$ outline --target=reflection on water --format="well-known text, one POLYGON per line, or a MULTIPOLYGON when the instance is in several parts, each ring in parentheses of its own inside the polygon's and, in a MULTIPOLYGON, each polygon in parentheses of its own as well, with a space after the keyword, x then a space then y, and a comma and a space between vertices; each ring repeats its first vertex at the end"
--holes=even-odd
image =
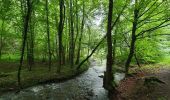
MULTIPOLYGON (((36 86, 25 89, 18 93, 17 94, 12 92, 7 93, 0 97, 0 100, 108 100, 107 97, 107 91, 102 87, 103 83, 103 79, 98 76, 104 75, 103 74, 105 70, 105 63, 99 65, 97 62, 93 61, 92 63, 91 61, 91 66, 87 72, 73 79, 60 83, 54 83, 43 85, 36 86)), ((120 73, 116 73, 115 76, 116 82, 120 82, 119 81, 124 78, 124 74, 120 73)))
POLYGON ((107 100, 107 91, 102 87, 103 81, 103 79, 97 76, 103 75, 103 73, 105 68, 106 67, 102 65, 98 65, 94 63, 92 63, 91 66, 87 72, 73 79, 69 80, 65 82, 59 83, 54 83, 32 87, 22 90, 21 92, 17 94, 12 92, 7 93, 0 97, 0 100, 107 100))

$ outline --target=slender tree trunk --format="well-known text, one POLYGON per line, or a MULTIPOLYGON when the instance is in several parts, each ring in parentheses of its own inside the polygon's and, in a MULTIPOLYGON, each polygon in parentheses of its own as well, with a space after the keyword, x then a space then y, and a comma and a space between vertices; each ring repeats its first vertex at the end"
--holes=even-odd
POLYGON ((132 30, 132 35, 131 40, 132 38, 130 46, 130 50, 127 60, 125 64, 125 73, 127 77, 129 70, 129 68, 130 64, 134 54, 135 49, 136 35, 137 26, 138 20, 138 16, 139 10, 136 8, 135 7, 134 14, 134 20, 132 30))
POLYGON ((79 33, 79 22, 78 9, 78 1, 76 0, 76 6, 75 4, 76 8, 76 32, 77 30, 74 43, 74 47, 76 50, 77 37, 78 39, 79 33))
MULTIPOLYGON (((27 51, 26 49, 27 53, 26 51, 27 55, 27 59, 28 71, 30 71, 30 66, 31 68, 29 61, 30 63, 30 53, 28 52, 30 52, 29 48, 30 50, 29 45, 29 35, 27 35, 26 45, 27 51)), ((29 29, 28 28, 28 30, 29 30, 29 29)))
MULTIPOLYGON (((28 70, 31 71, 32 69, 32 67, 34 63, 34 23, 33 19, 34 21, 33 17, 34 18, 34 11, 32 15, 33 15, 33 16, 31 16, 29 23, 29 33, 30 33, 27 37, 27 54, 28 66, 29 66, 28 70)), ((32 9, 33 11, 33 6, 32 9)))
MULTIPOLYGON (((30 70, 29 68, 30 72, 32 69, 33 63, 34 65, 34 23, 36 22, 32 21, 35 19, 32 19, 33 20, 29 23, 31 23, 30 30, 30 60, 29 62, 30 66, 30 70)), ((34 18, 34 16, 32 17, 34 18)))
MULTIPOLYGON (((32 25, 30 26, 32 26, 31 31, 31 37, 30 50, 31 60, 30 58, 31 61, 30 62, 32 66, 34 63, 34 47, 35 35, 34 36, 35 31, 34 26, 35 28, 35 21, 33 21, 34 19, 32 21, 32 25)), ((34 14, 33 19, 35 16, 34 14)))
POLYGON ((74 25, 73 18, 73 2, 74 1, 70 0, 70 16, 71 20, 70 18, 71 29, 70 40, 70 64, 73 68, 74 62, 74 28, 73 23, 74 25))
MULTIPOLYGON (((62 46, 63 53, 61 54, 63 54, 62 56, 63 58, 62 57, 63 65, 65 65, 65 61, 66 51, 65 45, 62 46)), ((64 10, 63 19, 63 24, 62 22, 63 26, 64 28, 64 23, 66 18, 65 13, 66 13, 66 9, 64 5, 63 6, 63 12, 64 10)), ((64 31, 64 30, 63 29, 63 31, 64 31)))
POLYGON ((80 35, 78 48, 77 55, 76 65, 77 64, 79 64, 80 60, 81 47, 82 36, 82 32, 80 35))
POLYGON ((27 34, 29 23, 30 18, 31 14, 31 1, 29 0, 27 0, 27 11, 26 15, 24 19, 24 24, 23 35, 23 39, 21 53, 20 64, 18 68, 18 75, 17 73, 18 82, 19 90, 21 87, 21 78, 20 73, 21 75, 21 69, 23 64, 23 60, 25 48, 26 44, 27 34))
POLYGON ((0 36, 0 61, 2 57, 2 52, 3 44, 2 40, 4 29, 4 20, 2 19, 1 31, 0 36))
POLYGON ((81 48, 81 44, 83 32, 84 28, 85 14, 85 7, 84 0, 83 1, 83 15, 81 27, 81 31, 79 39, 79 43, 78 48, 77 57, 76 64, 79 64, 80 58, 81 48))
POLYGON ((59 45, 59 69, 58 67, 57 72, 60 72, 62 63, 63 53, 63 46, 62 41, 63 27, 63 22, 64 24, 63 17, 63 10, 64 4, 64 0, 60 0, 60 4, 59 2, 60 8, 60 20, 58 28, 58 39, 59 43, 58 41, 59 45))
MULTIPOLYGON (((56 49, 55 47, 56 55, 56 60, 58 56, 59 58, 58 45, 58 35, 56 31, 56 49)), ((57 14, 55 14, 56 27, 57 31, 58 29, 58 21, 57 14)))
MULTIPOLYGON (((141 67, 139 61, 137 57, 136 51, 135 50, 134 55, 135 59, 138 66, 141 67)), ((126 36, 124 36, 124 40, 128 47, 130 48, 130 46, 126 38, 126 36)))
POLYGON ((66 30, 68 30, 67 34, 66 35, 68 43, 67 41, 66 44, 66 49, 67 53, 65 54, 67 54, 66 59, 67 62, 71 61, 68 59, 70 59, 69 46, 70 42, 69 38, 70 34, 70 29, 69 16, 67 19, 66 26, 67 26, 66 30))
POLYGON ((48 0, 46 0, 46 18, 47 32, 47 36, 48 50, 48 60, 49 68, 49 72, 51 69, 51 52, 50 39, 50 33, 49 20, 49 13, 48 4, 48 0))
POLYGON ((89 36, 88 39, 89 37, 88 42, 88 56, 90 52, 90 48, 91 36, 91 30, 89 26, 88 27, 89 36))
POLYGON ((139 66, 137 67, 141 67, 140 63, 137 56, 136 52, 135 51, 134 55, 136 62, 136 64, 139 66))

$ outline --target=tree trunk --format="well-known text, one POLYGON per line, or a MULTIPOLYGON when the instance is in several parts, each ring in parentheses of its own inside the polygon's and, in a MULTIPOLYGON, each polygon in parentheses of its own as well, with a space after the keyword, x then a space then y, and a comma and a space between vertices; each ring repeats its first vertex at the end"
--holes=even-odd
MULTIPOLYGON (((65 65, 65 61, 66 51, 65 45, 62 46, 63 53, 61 54, 63 54, 62 56, 63 58, 62 57, 63 65, 65 65)), ((66 9, 64 5, 63 8, 64 12, 63 17, 63 24, 62 22, 64 28, 64 23, 66 18, 65 14, 66 12, 65 8, 66 9)))
POLYGON ((4 19, 2 19, 1 31, 0 38, 0 61, 2 57, 2 52, 3 44, 2 40, 4 29, 4 19))
POLYGON ((106 72, 104 72, 103 86, 107 91, 108 89, 108 95, 111 100, 112 97, 112 93, 114 92, 115 88, 112 83, 113 83, 114 78, 113 77, 112 66, 113 62, 112 57, 112 34, 111 36, 112 30, 112 21, 113 5, 113 0, 109 0, 109 6, 108 19, 107 34, 106 33, 107 39, 107 49, 108 47, 107 52, 107 57, 106 68, 106 72))
POLYGON ((58 39, 59 43, 58 41, 59 45, 59 66, 57 70, 57 72, 60 72, 61 68, 63 55, 63 50, 62 52, 63 48, 62 40, 63 28, 63 24, 64 26, 63 22, 64 24, 63 19, 63 12, 64 0, 60 0, 60 5, 59 3, 60 7, 60 20, 58 28, 58 39))
MULTIPOLYGON (((59 58, 58 45, 58 35, 56 31, 56 45, 55 43, 56 49, 55 47, 56 55, 56 61, 58 56, 59 58)), ((58 30, 58 21, 57 14, 55 14, 56 29, 58 30)))
POLYGON ((74 25, 73 20, 73 2, 74 1, 70 0, 70 17, 71 17, 70 21, 71 27, 70 40, 70 64, 73 68, 74 62, 74 28, 73 23, 74 25))
POLYGON ((48 60, 49 72, 51 69, 51 52, 50 39, 50 31, 49 27, 50 29, 49 24, 49 13, 48 4, 48 0, 46 0, 46 18, 47 32, 47 36, 48 50, 48 60))
POLYGON ((89 34, 87 35, 89 35, 88 40, 88 56, 90 52, 90 48, 91 38, 91 30, 89 26, 88 25, 88 30, 89 34))
POLYGON ((27 11, 26 15, 24 19, 24 24, 23 35, 23 39, 21 53, 20 64, 18 68, 18 72, 17 76, 18 80, 18 84, 19 90, 21 87, 21 75, 20 77, 21 72, 21 68, 23 64, 23 60, 25 48, 26 44, 27 34, 29 24, 29 20, 31 15, 31 1, 29 0, 27 0, 27 11))
POLYGON ((136 62, 136 64, 139 66, 137 67, 141 67, 140 64, 139 60, 138 60, 136 52, 135 51, 134 55, 136 62))
POLYGON ((134 37, 133 37, 131 42, 130 51, 129 55, 128 56, 127 60, 125 64, 125 74, 128 75, 129 69, 130 64, 134 53, 135 45, 135 41, 136 41, 134 37))
POLYGON ((83 15, 81 27, 81 33, 79 39, 79 43, 78 48, 77 57, 76 64, 79 64, 81 51, 81 44, 82 38, 84 27, 84 23, 85 17, 84 19, 85 15, 85 7, 84 0, 83 1, 83 15))
POLYGON ((29 27, 29 33, 30 33, 27 37, 27 54, 28 66, 29 66, 28 70, 31 71, 32 69, 32 67, 34 63, 34 23, 36 22, 32 21, 35 19, 33 19, 35 15, 34 16, 34 11, 33 14, 32 18, 30 18, 29 27))
POLYGON ((136 35, 137 26, 138 20, 138 16, 139 10, 135 8, 134 13, 134 20, 132 30, 132 35, 131 40, 132 38, 130 46, 130 50, 127 60, 125 64, 125 73, 127 77, 129 70, 129 68, 130 64, 134 54, 135 49, 136 35))
POLYGON ((77 0, 75 1, 76 3, 76 34, 74 43, 74 47, 76 50, 76 47, 77 39, 79 35, 79 22, 78 9, 78 1, 77 0))

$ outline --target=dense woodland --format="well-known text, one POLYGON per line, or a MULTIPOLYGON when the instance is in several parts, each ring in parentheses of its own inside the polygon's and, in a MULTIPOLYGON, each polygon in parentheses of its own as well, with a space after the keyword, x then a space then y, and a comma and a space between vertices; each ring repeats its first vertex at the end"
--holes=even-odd
MULTIPOLYGON (((112 99, 113 94, 117 94, 115 86, 113 74, 117 71, 117 66, 119 66, 128 77, 132 65, 137 66, 138 70, 144 65, 161 63, 166 65, 170 64, 170 26, 170 0, 0 0, 0 86, 6 89, 13 84, 15 84, 17 90, 30 86, 29 83, 25 86, 27 78, 30 74, 41 74, 45 71, 44 77, 49 78, 47 73, 54 73, 60 76, 70 71, 75 72, 70 75, 87 70, 86 66, 91 66, 87 63, 92 59, 96 59, 99 61, 106 60, 106 71, 104 72, 103 83, 104 88, 109 91, 109 95, 112 99), (35 70, 41 71, 39 73, 35 70), (13 76, 10 77, 11 72, 13 76), (5 78, 5 81, 1 81, 5 78)), ((38 83, 35 82, 31 84, 34 85, 38 83)))

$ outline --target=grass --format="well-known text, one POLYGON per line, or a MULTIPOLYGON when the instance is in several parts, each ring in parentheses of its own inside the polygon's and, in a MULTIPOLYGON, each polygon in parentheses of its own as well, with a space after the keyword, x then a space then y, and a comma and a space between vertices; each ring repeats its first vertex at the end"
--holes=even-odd
POLYGON ((170 65, 170 56, 165 56, 164 58, 160 60, 160 64, 166 64, 170 65))
POLYGON ((157 59, 156 63, 148 64, 144 64, 141 69, 144 70, 152 71, 156 70, 165 69, 170 69, 170 56, 168 55, 164 55, 166 56, 161 57, 158 59, 157 59))
MULTIPOLYGON (((51 71, 48 71, 48 67, 47 64, 44 64, 40 63, 42 64, 37 64, 34 66, 33 67, 32 71, 28 71, 28 68, 26 67, 27 66, 23 67, 21 74, 21 83, 23 88, 24 88, 39 84, 53 82, 58 82, 72 78, 77 75, 87 70, 88 68, 88 64, 86 64, 78 71, 77 72, 76 68, 72 68, 69 66, 63 66, 61 72, 62 73, 57 73, 57 65, 55 64, 53 64, 51 71)), ((1 63, 0 68, 0 95, 3 92, 12 90, 16 90, 18 89, 17 82, 17 67, 18 67, 16 63, 1 63)))

